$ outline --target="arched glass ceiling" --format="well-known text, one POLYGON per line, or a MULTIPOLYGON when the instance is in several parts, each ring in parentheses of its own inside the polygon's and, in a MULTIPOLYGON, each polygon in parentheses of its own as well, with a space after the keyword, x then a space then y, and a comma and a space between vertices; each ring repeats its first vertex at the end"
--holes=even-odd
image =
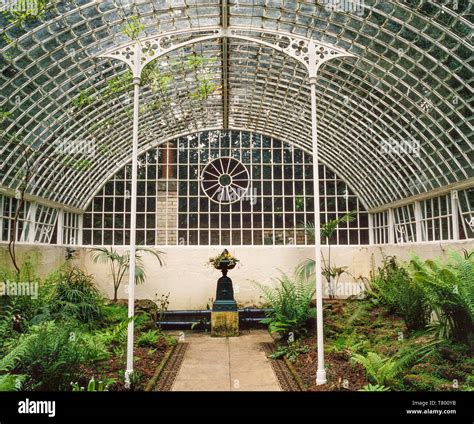
MULTIPOLYGON (((112 47, 130 41, 122 29, 138 16, 140 37, 181 29, 204 29, 209 26, 234 25, 277 30, 309 37, 339 46, 355 55, 355 59, 336 59, 321 67, 318 80, 318 122, 321 161, 335 169, 353 188, 368 207, 374 207, 473 177, 473 149, 469 102, 472 91, 472 46, 469 41, 472 29, 472 5, 468 0, 431 2, 418 0, 396 1, 367 0, 353 2, 364 7, 361 11, 343 11, 340 6, 329 7, 334 1, 243 0, 105 1, 70 0, 58 1, 42 15, 12 23, 9 14, 1 15, 0 48, 0 99, 2 128, 0 187, 14 189, 21 185, 26 155, 36 165, 28 193, 83 209, 93 194, 114 171, 131 158, 131 88, 129 76, 124 66, 114 60, 98 59, 97 55, 112 47)), ((198 130, 223 128, 246 129, 296 143, 311 152, 308 80, 304 68, 290 57, 256 43, 232 39, 227 42, 215 40, 182 48, 159 60, 142 87, 140 149, 198 130)))

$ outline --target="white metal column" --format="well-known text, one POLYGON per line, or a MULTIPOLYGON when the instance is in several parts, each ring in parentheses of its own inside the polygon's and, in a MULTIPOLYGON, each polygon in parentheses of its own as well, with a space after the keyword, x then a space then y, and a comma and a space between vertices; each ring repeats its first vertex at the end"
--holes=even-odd
POLYGON ((319 161, 317 139, 317 114, 316 91, 316 76, 310 77, 311 95, 312 140, 313 156, 313 175, 314 197, 314 213, 315 261, 316 297, 316 310, 317 314, 316 319, 317 323, 317 359, 318 357, 317 367, 316 384, 321 385, 327 382, 324 360, 324 346, 323 323, 322 281, 321 264, 321 247, 320 214, 320 200, 319 177, 319 161))
POLYGON ((131 203, 130 241, 130 247, 129 252, 130 256, 129 267, 128 296, 128 314, 129 320, 128 327, 127 350, 127 360, 125 378, 126 385, 130 388, 130 375, 133 371, 133 358, 134 336, 134 321, 135 281, 136 257, 136 215, 137 193, 137 183, 138 165, 137 161, 138 155, 138 141, 139 119, 139 106, 140 78, 135 76, 133 81, 134 87, 134 96, 133 105, 134 109, 133 116, 133 134, 132 157, 132 180, 131 203))

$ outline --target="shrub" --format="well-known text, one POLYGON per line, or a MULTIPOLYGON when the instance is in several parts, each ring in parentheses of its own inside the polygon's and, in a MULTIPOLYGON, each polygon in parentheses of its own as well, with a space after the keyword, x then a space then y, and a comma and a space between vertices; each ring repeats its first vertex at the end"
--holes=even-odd
POLYGON ((420 330, 426 327, 430 318, 430 309, 423 291, 411 278, 407 270, 399 265, 395 257, 388 257, 384 259, 383 266, 378 268, 377 275, 371 281, 371 294, 388 306, 394 312, 398 314, 403 318, 408 330, 420 330))
POLYGON ((440 338, 451 337, 456 340, 464 342, 468 341, 473 332, 474 324, 474 256, 470 254, 461 255, 456 252, 450 251, 448 255, 448 260, 445 264, 438 260, 430 260, 422 261, 416 255, 412 257, 409 267, 411 276, 420 288, 429 305, 437 317, 435 325, 440 338))
POLYGON ((29 332, 20 336, 17 340, 12 340, 10 352, 0 361, 0 371, 12 372, 29 376, 24 383, 24 388, 28 390, 58 390, 65 389, 73 378, 77 376, 81 359, 81 347, 75 334, 71 329, 49 320, 37 326, 32 326, 29 332))
POLYGON ((84 273, 82 270, 74 266, 65 265, 54 274, 48 282, 51 286, 49 311, 52 315, 64 319, 75 319, 79 321, 91 325, 96 324, 103 318, 103 299, 95 284, 93 277, 84 273))
POLYGON ((291 333, 296 337, 305 334, 307 331, 305 327, 309 319, 315 317, 315 308, 310 305, 315 292, 314 285, 303 278, 299 277, 292 279, 285 274, 280 278, 276 279, 278 285, 273 288, 257 283, 255 283, 262 293, 264 299, 270 305, 271 309, 266 318, 260 322, 269 324, 269 331, 272 333, 280 332, 287 335, 291 333))

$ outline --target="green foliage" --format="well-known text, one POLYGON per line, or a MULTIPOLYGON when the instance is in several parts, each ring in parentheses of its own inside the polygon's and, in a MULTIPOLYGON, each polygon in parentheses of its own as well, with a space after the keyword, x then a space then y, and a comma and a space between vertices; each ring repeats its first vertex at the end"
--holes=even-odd
POLYGON ((81 386, 76 382, 71 384, 73 393, 78 391, 83 392, 85 391, 90 392, 103 392, 108 391, 110 386, 116 382, 116 379, 106 379, 106 381, 100 380, 98 381, 93 378, 91 378, 87 386, 87 390, 85 386, 81 386))
POLYGON ((287 334, 293 333, 294 337, 303 335, 307 332, 306 325, 309 319, 315 317, 315 309, 310 305, 315 291, 313 284, 303 279, 296 276, 292 279, 285 274, 280 278, 276 278, 277 286, 273 288, 257 283, 255 283, 261 292, 263 297, 272 309, 261 322, 269 325, 269 330, 271 333, 280 332, 287 334))
POLYGON ((103 94, 103 98, 108 98, 108 97, 130 91, 133 87, 133 73, 128 70, 119 75, 112 78, 107 82, 107 86, 103 94))
POLYGON ((397 363, 392 358, 384 358, 374 352, 370 352, 365 356, 358 354, 354 354, 351 359, 352 361, 360 364, 365 368, 369 381, 378 385, 384 385, 391 382, 400 371, 397 363))
POLYGON ((375 352, 368 352, 367 355, 353 354, 351 360, 364 366, 368 378, 370 382, 379 385, 388 385, 386 386, 396 385, 396 378, 405 370, 420 362, 425 358, 430 355, 441 341, 432 341, 420 346, 408 346, 400 350, 397 355, 389 358, 382 356, 375 352))
POLYGON ((140 20, 139 16, 134 15, 134 16, 129 17, 127 23, 123 26, 122 31, 123 33, 133 40, 135 40, 139 38, 140 34, 144 31, 145 27, 145 25, 140 22, 140 20))
POLYGON ((215 83, 211 81, 211 77, 206 75, 197 77, 198 85, 197 90, 190 92, 189 96, 193 100, 207 100, 212 93, 216 91, 218 87, 215 83))
POLYGON ((88 106, 94 102, 93 93, 95 92, 91 89, 84 89, 86 90, 81 90, 77 96, 71 102, 74 107, 78 109, 82 109, 88 106))
POLYGON ((425 328, 429 321, 430 315, 430 309, 425 297, 423 290, 411 279, 409 274, 406 269, 399 265, 395 257, 388 257, 384 259, 383 266, 378 268, 378 272, 371 282, 371 290, 370 294, 389 307, 403 318, 408 329, 411 330, 420 330, 425 328))
POLYGON ((22 389, 23 384, 27 377, 26 375, 10 374, 0 375, 0 392, 11 391, 17 391, 22 389))
MULTIPOLYGON (((95 248, 91 249, 92 258, 94 263, 109 263, 112 275, 114 287, 114 301, 117 301, 118 290, 121 284, 125 274, 129 270, 130 258, 129 251, 121 255, 113 248, 95 248)), ((163 258, 164 252, 151 248, 137 247, 136 252, 135 283, 138 284, 144 283, 146 276, 143 261, 141 256, 141 252, 149 253, 156 258, 160 266, 164 266, 164 260, 163 258)))
POLYGON ((17 8, 13 7, 7 12, 1 12, 9 14, 9 21, 18 27, 27 22, 37 20, 44 17, 45 12, 55 6, 57 0, 16 0, 17 8))
POLYGON ((309 347, 303 344, 298 340, 285 344, 281 344, 273 353, 268 356, 273 359, 277 359, 285 357, 292 363, 296 361, 300 354, 308 353, 309 347))
POLYGON ((156 303, 158 308, 157 312, 157 316, 156 318, 158 322, 159 327, 161 328, 161 323, 164 318, 170 304, 169 299, 170 294, 169 291, 166 295, 162 294, 160 298, 156 298, 155 303, 156 303))
POLYGON ((390 388, 382 385, 376 384, 374 385, 369 383, 369 384, 366 385, 361 389, 358 391, 367 392, 385 392, 390 391, 390 388))
POLYGON ((473 333, 474 323, 474 256, 468 253, 462 255, 453 251, 449 251, 448 260, 444 263, 439 260, 430 260, 422 261, 417 256, 413 256, 409 265, 410 274, 423 293, 430 307, 436 316, 435 327, 440 338, 451 337, 458 341, 467 342, 473 333))
POLYGON ((81 359, 81 347, 75 334, 70 327, 58 324, 52 321, 48 321, 36 326, 31 327, 27 334, 23 334, 16 340, 11 341, 10 351, 0 362, 0 372, 12 372, 27 375, 27 379, 24 383, 24 388, 28 390, 53 390, 64 389, 78 373, 81 359))
POLYGON ((156 343, 157 344, 160 337, 157 330, 149 330, 149 331, 142 333, 138 339, 137 344, 141 347, 156 347, 156 343))
POLYGON ((49 307, 50 313, 54 316, 58 316, 63 319, 75 319, 85 324, 93 325, 102 319, 102 314, 103 298, 96 286, 93 277, 84 273, 84 272, 75 266, 65 265, 49 278, 48 282, 51 286, 49 307))
POLYGON ((0 125, 7 120, 10 115, 10 112, 5 110, 4 109, 0 107, 0 125))

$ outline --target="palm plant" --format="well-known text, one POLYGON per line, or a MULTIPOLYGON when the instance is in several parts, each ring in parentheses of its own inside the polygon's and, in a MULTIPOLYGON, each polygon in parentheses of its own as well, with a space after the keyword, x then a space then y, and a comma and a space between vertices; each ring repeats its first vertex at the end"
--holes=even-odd
MULTIPOLYGON (((114 296, 113 301, 116 302, 117 298, 118 290, 126 273, 128 272, 130 264, 130 254, 127 252, 121 255, 113 248, 102 247, 91 249, 91 253, 94 263, 109 263, 112 275, 114 290, 114 296)), ((163 256, 166 253, 161 251, 150 248, 141 247, 137 247, 136 251, 135 284, 141 284, 145 282, 146 275, 141 252, 149 253, 156 258, 161 267, 165 264, 163 256)))
MULTIPOLYGON (((331 267, 331 240, 335 231, 340 224, 354 221, 355 217, 356 211, 350 211, 344 215, 327 222, 321 226, 321 238, 324 239, 328 247, 328 259, 327 264, 322 254, 323 265, 322 274, 327 279, 329 290, 329 298, 335 298, 336 288, 340 277, 345 271, 345 267, 331 267)), ((299 265, 296 272, 299 277, 308 278, 315 273, 315 261, 312 259, 307 259, 299 265)), ((315 228, 313 223, 308 223, 305 228, 307 233, 310 238, 315 238, 315 228)))

